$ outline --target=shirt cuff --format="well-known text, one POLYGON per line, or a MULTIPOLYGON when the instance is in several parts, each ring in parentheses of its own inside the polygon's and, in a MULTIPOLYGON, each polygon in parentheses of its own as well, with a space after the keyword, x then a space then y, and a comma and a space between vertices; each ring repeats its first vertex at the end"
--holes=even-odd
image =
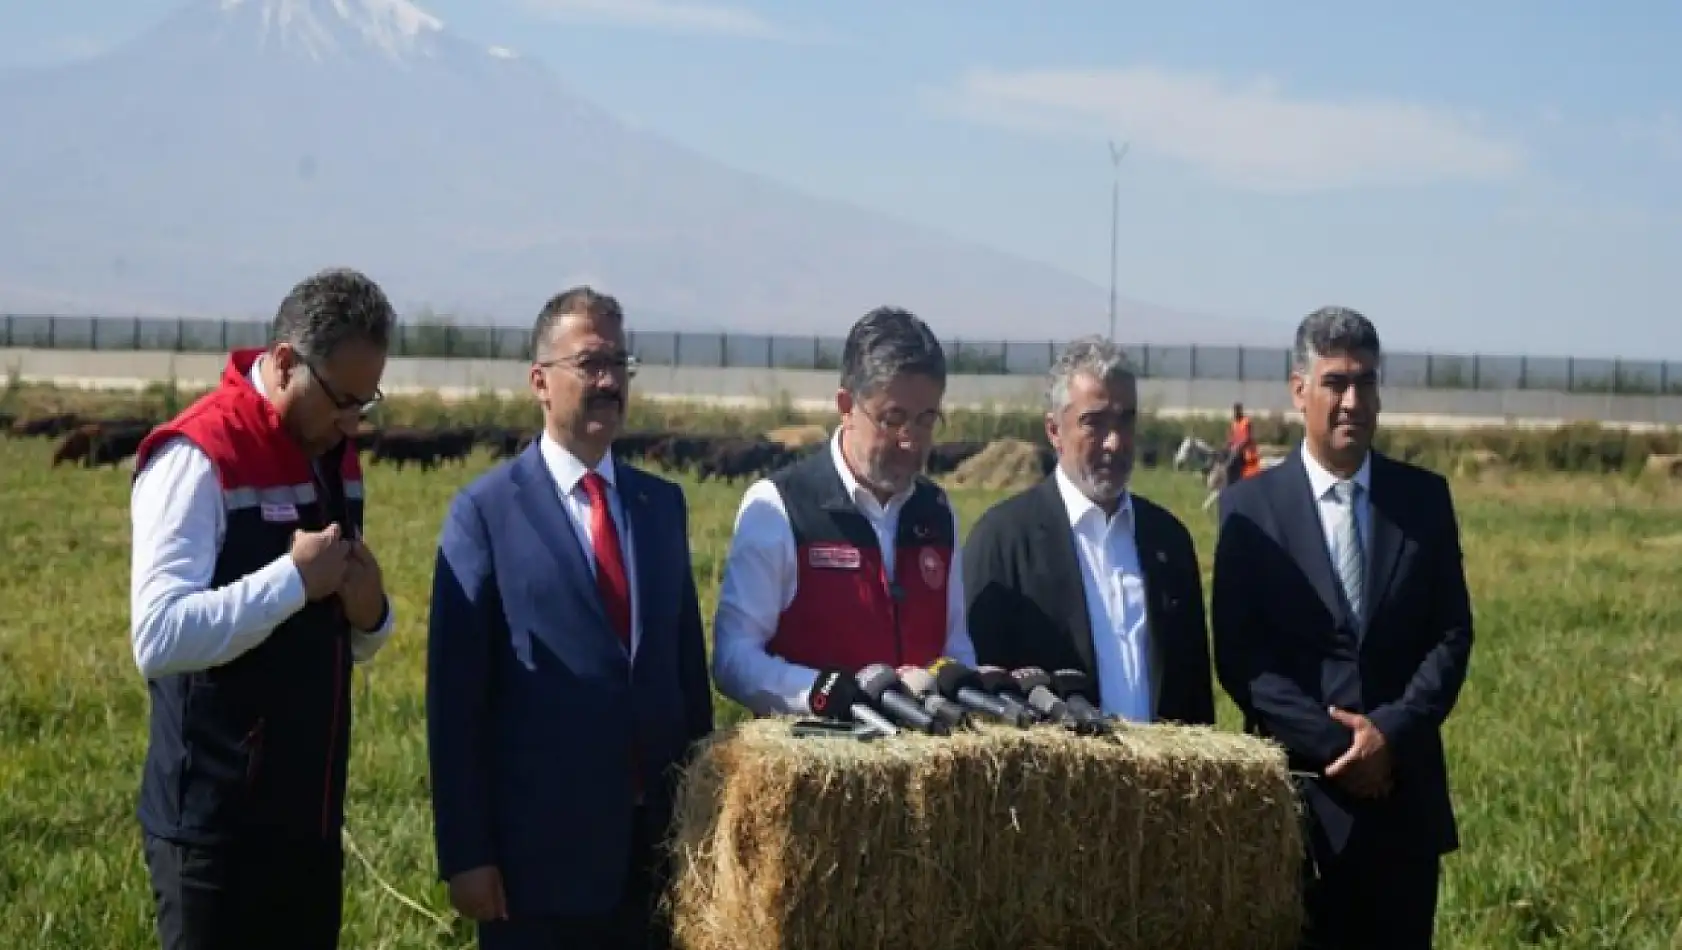
POLYGON ((305 607, 308 602, 306 588, 301 572, 289 554, 285 554, 258 571, 254 576, 258 589, 267 595, 264 599, 273 603, 284 612, 284 617, 289 617, 305 607))

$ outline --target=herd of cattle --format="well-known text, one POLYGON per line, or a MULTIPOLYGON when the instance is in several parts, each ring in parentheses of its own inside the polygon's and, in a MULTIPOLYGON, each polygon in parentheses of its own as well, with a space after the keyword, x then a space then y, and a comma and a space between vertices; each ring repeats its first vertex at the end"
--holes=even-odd
MULTIPOLYGON (((755 437, 643 431, 622 434, 615 442, 616 456, 652 465, 668 472, 693 473, 698 480, 718 479, 728 483, 765 476, 827 446, 827 432, 819 426, 791 426, 755 437)), ((493 457, 504 458, 519 454, 536 434, 533 429, 493 425, 423 427, 364 427, 356 442, 368 462, 401 468, 412 464, 428 471, 446 463, 464 463, 477 449, 486 449, 493 457)), ((133 457, 140 443, 157 421, 143 418, 89 418, 71 412, 16 418, 0 412, 0 428, 14 438, 57 438, 51 465, 116 466, 133 457)), ((988 446, 988 441, 946 441, 934 445, 926 470, 932 476, 948 475, 988 446)), ((1220 452, 1189 436, 1174 453, 1173 468, 1195 470, 1205 475, 1220 469, 1220 452)), ((1049 475, 1056 462, 1049 445, 1037 445, 1041 471, 1049 475)), ((1139 464, 1154 468, 1160 453, 1153 447, 1141 447, 1139 464)))

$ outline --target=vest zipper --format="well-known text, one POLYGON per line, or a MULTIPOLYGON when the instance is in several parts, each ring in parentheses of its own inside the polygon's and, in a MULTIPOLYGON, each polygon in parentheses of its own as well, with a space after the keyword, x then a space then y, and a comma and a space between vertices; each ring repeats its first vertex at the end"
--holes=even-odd
MULTIPOLYGON (((888 579, 886 561, 887 554, 885 551, 881 569, 881 578, 883 587, 889 598, 892 615, 895 650, 895 669, 904 664, 904 652, 900 616, 900 590, 897 582, 888 579)), ((897 548, 893 556, 897 556, 897 548)))
POLYGON ((330 832, 334 764, 341 713, 344 671, 343 653, 345 636, 337 634, 334 639, 334 696, 324 772, 321 824, 322 837, 326 838, 330 832))

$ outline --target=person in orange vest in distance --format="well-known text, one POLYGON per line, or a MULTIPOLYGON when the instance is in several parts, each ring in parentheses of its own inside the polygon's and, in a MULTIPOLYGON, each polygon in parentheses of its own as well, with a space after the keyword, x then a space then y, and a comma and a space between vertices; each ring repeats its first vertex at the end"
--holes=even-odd
POLYGON ((1233 417, 1227 442, 1229 483, 1252 477, 1261 471, 1260 454, 1253 437, 1250 418, 1246 415, 1242 403, 1234 403, 1233 408, 1233 417))

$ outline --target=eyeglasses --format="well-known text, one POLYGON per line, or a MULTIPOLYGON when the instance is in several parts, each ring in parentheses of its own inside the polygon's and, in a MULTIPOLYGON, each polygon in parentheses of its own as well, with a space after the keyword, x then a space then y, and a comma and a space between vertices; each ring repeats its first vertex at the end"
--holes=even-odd
POLYGON ((303 361, 325 394, 339 412, 344 413, 356 412, 360 415, 368 415, 383 399, 383 392, 377 387, 373 396, 365 400, 361 400, 341 394, 329 383, 316 360, 306 358, 303 361))
POLYGON ((538 361, 536 365, 543 368, 563 366, 588 379, 597 378, 622 373, 628 377, 634 377, 640 361, 633 354, 614 352, 588 352, 545 361, 538 361))
POLYGON ((879 429, 901 435, 931 435, 943 428, 945 421, 944 414, 939 410, 928 410, 914 417, 899 409, 892 409, 878 416, 869 411, 862 403, 856 403, 855 408, 879 429))

